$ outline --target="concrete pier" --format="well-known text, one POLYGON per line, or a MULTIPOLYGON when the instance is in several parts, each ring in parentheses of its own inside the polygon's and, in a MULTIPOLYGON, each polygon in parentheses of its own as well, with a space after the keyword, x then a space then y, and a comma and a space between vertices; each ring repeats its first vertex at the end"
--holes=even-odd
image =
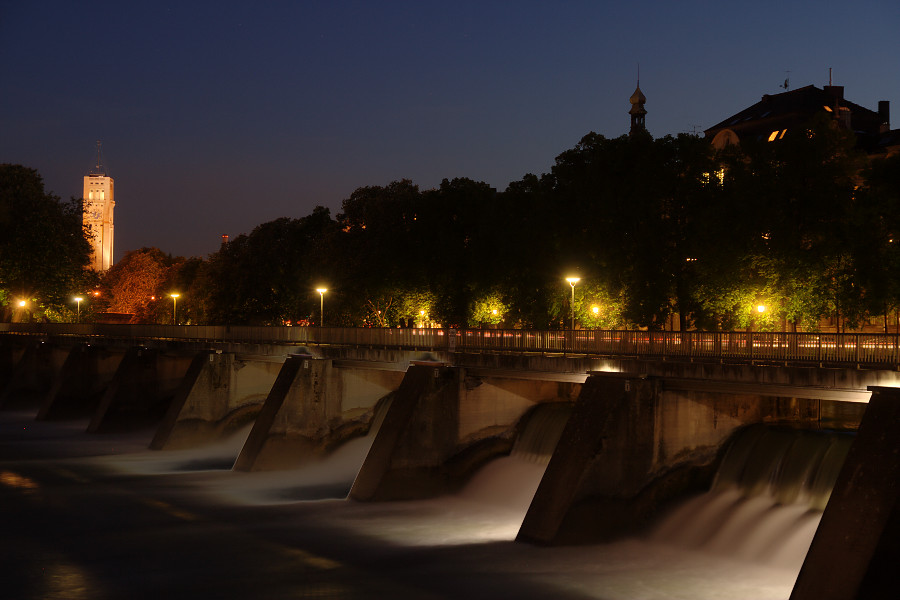
POLYGON ((83 343, 70 347, 65 360, 54 376, 49 390, 44 398, 36 418, 40 420, 60 419, 91 415, 98 405, 101 396, 112 379, 124 357, 124 353, 115 349, 111 350, 101 346, 83 343))
POLYGON ((900 420, 900 389, 874 387, 872 397, 834 488, 791 595, 791 600, 893 600, 900 594, 900 578, 897 568, 900 563, 900 435, 897 430, 900 420))
POLYGON ((63 345, 46 342, 38 338, 9 340, 4 338, 3 345, 10 349, 2 356, 15 362, 5 369, 7 373, 3 387, 0 391, 0 407, 7 409, 26 406, 36 403, 40 405, 49 391, 54 380, 69 354, 72 344, 63 345))
POLYGON ((114 376, 107 387, 93 415, 87 431, 95 433, 146 426, 160 422, 165 414, 192 361, 193 354, 176 351, 165 352, 157 349, 138 347, 129 349, 121 360, 114 376))

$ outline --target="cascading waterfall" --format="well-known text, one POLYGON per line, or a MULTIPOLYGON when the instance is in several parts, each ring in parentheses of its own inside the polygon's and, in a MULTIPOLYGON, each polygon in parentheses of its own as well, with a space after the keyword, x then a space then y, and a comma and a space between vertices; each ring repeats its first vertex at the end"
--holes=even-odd
POLYGON ((653 539, 767 564, 800 568, 853 438, 853 434, 799 431, 753 426, 742 431, 734 437, 717 473, 710 491, 686 502, 667 516, 652 535, 653 539))
POLYGON ((567 404, 545 403, 536 407, 529 417, 522 431, 515 441, 511 455, 536 463, 547 465, 556 447, 571 413, 571 406, 567 404))
POLYGON ((393 543, 414 546, 449 546, 514 540, 572 410, 569 404, 547 403, 535 407, 525 418, 510 455, 491 460, 475 472, 467 484, 456 494, 425 500, 380 504, 376 507, 353 505, 353 509, 366 513, 366 520, 352 519, 352 527, 393 543))
POLYGON ((346 498, 391 405, 391 398, 388 398, 377 405, 367 434, 344 443, 331 453, 319 460, 294 470, 285 472, 276 472, 277 483, 258 495, 272 502, 283 502, 337 498, 346 498))
POLYGON ((513 519, 517 530, 530 504, 571 413, 571 405, 559 403, 546 403, 535 407, 529 415, 515 441, 510 455, 493 460, 480 469, 472 478, 459 495, 463 498, 506 508, 516 515, 513 519))

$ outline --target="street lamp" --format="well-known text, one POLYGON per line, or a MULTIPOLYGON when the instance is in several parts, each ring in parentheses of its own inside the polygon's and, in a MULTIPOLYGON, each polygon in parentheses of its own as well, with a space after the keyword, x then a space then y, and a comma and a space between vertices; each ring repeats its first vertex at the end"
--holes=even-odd
POLYGON ((177 300, 180 295, 179 293, 173 293, 169 295, 173 300, 173 324, 177 326, 177 300))
POLYGON ((320 327, 324 326, 324 294, 328 291, 327 288, 316 288, 316 290, 320 295, 320 327))
POLYGON ((74 299, 76 303, 77 308, 76 319, 76 323, 80 323, 80 303, 82 302, 83 298, 79 296, 75 296, 74 299))
POLYGON ((16 304, 20 309, 20 317, 19 317, 22 322, 26 322, 26 313, 27 301, 24 299, 19 299, 16 304))
POLYGON ((567 277, 566 280, 570 285, 572 289, 571 314, 571 328, 574 332, 575 318, 575 312, 574 308, 575 298, 575 288, 576 284, 580 281, 580 278, 572 276, 573 277, 567 277))

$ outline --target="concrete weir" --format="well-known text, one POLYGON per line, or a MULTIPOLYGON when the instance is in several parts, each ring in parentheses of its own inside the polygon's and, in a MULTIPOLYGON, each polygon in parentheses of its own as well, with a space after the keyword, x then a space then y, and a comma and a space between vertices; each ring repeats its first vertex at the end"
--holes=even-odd
POLYGON ((87 430, 89 434, 125 428, 141 427, 158 423, 166 412, 192 361, 193 354, 179 351, 165 351, 153 348, 135 347, 129 348, 119 363, 112 379, 106 387, 87 430))
POLYGON ((228 352, 204 351, 195 355, 150 445, 152 449, 171 449, 191 447, 219 440, 242 427, 253 423, 274 383, 284 361, 284 356, 249 356, 228 352))
POLYGON ((469 370, 436 362, 417 362, 412 364, 393 398, 391 406, 351 489, 350 498, 362 501, 379 501, 430 497, 455 491, 460 488, 476 469, 490 459, 509 454, 515 438, 518 425, 524 415, 538 403, 571 401, 577 395, 582 377, 564 377, 549 372, 526 382, 509 373, 495 373, 493 377, 488 370, 469 370))
POLYGON ((52 379, 51 387, 46 394, 37 415, 37 420, 47 420, 90 415, 94 413, 105 388, 113 378, 124 356, 122 351, 85 343, 79 343, 69 348, 65 360, 52 379))
POLYGON ((819 402, 811 399, 782 398, 757 395, 729 395, 704 391, 666 390, 662 379, 641 375, 592 373, 586 382, 521 527, 517 540, 541 544, 566 544, 604 541, 639 532, 651 522, 666 503, 688 492, 708 489, 722 446, 738 428, 754 423, 792 423, 809 425, 819 418, 819 402))
POLYGON ((546 545, 598 542, 641 532, 673 500, 687 492, 707 490, 729 438, 740 429, 757 423, 858 431, 797 582, 792 598, 888 598, 879 590, 897 588, 894 572, 900 558, 900 459, 900 387, 900 374, 890 369, 833 368, 558 356, 506 353, 423 355, 415 351, 319 346, 150 342, 145 346, 108 339, 106 344, 80 342, 72 338, 43 340, 5 337, 0 345, 0 405, 5 408, 37 400, 41 419, 91 416, 90 433, 161 420, 150 448, 163 449, 197 446, 253 425, 234 467, 240 470, 284 469, 324 456, 347 440, 367 434, 379 407, 389 407, 349 493, 352 500, 373 502, 430 497, 457 491, 486 461, 509 454, 531 410, 549 402, 575 405, 518 532, 517 541, 546 545))
POLYGON ((404 371, 392 364, 360 361, 345 361, 316 358, 308 354, 289 355, 282 366, 234 466, 236 470, 262 470, 292 468, 321 456, 348 439, 368 433, 378 402, 390 398, 404 376, 404 371))
POLYGON ((53 382, 69 355, 72 344, 63 344, 48 343, 40 339, 9 339, 4 336, 3 345, 6 350, 2 357, 15 362, 5 369, 5 377, 0 394, 0 407, 9 408, 30 404, 35 401, 42 402, 51 388, 53 382))

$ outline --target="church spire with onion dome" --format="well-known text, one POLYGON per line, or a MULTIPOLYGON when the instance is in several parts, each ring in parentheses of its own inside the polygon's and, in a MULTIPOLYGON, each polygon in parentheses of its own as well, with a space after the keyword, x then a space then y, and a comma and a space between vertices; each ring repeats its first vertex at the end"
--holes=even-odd
POLYGON ((639 131, 645 131, 645 116, 647 112, 644 106, 646 99, 640 88, 639 81, 639 70, 638 72, 637 86, 635 91, 630 98, 630 102, 632 106, 629 112, 631 116, 631 126, 629 135, 633 136, 639 131))

